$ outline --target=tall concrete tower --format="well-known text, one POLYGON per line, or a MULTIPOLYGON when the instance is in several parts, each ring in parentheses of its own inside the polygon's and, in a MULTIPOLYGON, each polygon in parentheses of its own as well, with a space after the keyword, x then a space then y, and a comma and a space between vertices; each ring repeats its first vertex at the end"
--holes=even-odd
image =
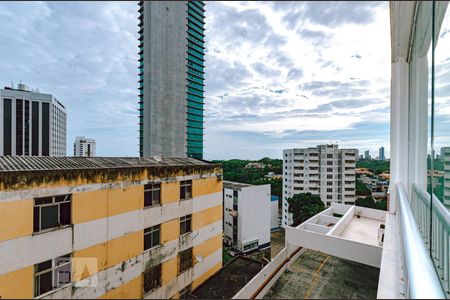
POLYGON ((205 4, 201 1, 139 1, 139 63, 139 146, 140 156, 147 157, 157 155, 161 155, 165 157, 186 157, 203 158, 204 88, 204 20, 205 4))

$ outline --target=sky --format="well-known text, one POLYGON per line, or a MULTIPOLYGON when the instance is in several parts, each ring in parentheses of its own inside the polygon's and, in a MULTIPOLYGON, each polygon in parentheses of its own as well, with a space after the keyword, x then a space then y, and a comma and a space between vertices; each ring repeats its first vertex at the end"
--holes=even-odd
MULTIPOLYGON (((264 157, 281 158, 283 148, 309 147, 325 143, 338 143, 340 147, 370 150, 373 157, 377 156, 379 147, 384 146, 389 158, 389 107, 390 49, 388 2, 206 2, 206 27, 205 140, 204 158, 209 159, 258 159, 264 157)), ((0 17, 2 24, 0 35, 0 85, 8 86, 22 82, 41 92, 51 93, 68 108, 67 154, 71 156, 75 137, 79 135, 97 139, 97 156, 138 156, 138 53, 138 2, 0 2, 0 17)))

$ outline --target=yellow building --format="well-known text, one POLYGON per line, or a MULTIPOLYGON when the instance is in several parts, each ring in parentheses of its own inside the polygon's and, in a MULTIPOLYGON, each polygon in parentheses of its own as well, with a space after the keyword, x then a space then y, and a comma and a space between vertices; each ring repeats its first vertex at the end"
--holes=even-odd
POLYGON ((39 157, 0 157, 0 298, 179 298, 195 288, 219 270, 222 265, 222 170, 220 166, 192 158, 155 160, 147 158, 76 158, 39 157))

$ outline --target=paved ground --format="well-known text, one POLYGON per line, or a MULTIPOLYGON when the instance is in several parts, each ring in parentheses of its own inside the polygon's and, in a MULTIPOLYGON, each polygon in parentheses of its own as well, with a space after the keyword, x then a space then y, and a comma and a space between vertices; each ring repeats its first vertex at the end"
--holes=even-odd
POLYGON ((324 298, 359 299, 376 298, 379 273, 379 269, 361 264, 341 259, 311 250, 306 250, 289 269, 284 272, 264 298, 267 299, 288 299, 311 298, 315 299, 324 298))
POLYGON ((231 261, 221 269, 214 275, 207 280, 189 295, 189 298, 208 299, 230 299, 256 275, 263 267, 262 263, 246 257, 238 256, 231 261))
POLYGON ((274 258, 285 246, 285 233, 284 228, 281 228, 277 231, 271 232, 271 257, 274 258))

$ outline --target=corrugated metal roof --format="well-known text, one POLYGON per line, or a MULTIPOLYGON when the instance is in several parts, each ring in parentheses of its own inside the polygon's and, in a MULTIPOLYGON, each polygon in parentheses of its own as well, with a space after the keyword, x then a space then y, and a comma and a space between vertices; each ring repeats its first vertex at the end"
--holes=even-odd
POLYGON ((205 161, 192 158, 165 158, 160 161, 158 161, 153 158, 125 157, 48 157, 26 156, 0 156, 0 172, 25 171, 39 171, 62 170, 97 169, 131 168, 136 167, 176 166, 204 166, 213 165, 212 163, 205 161))

